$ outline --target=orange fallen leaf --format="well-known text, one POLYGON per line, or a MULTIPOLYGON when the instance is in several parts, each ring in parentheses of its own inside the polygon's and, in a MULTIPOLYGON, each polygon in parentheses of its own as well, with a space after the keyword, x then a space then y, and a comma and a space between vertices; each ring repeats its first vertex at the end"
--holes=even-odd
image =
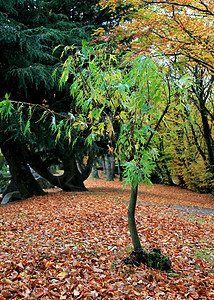
POLYGON ((34 296, 38 298, 44 295, 44 289, 42 288, 36 288, 34 291, 34 296))

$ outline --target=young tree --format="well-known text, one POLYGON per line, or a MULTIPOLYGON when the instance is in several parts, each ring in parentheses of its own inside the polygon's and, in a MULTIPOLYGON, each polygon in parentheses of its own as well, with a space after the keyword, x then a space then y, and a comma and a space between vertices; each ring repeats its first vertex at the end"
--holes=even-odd
POLYGON ((124 173, 125 183, 131 185, 131 194, 128 211, 128 223, 134 249, 131 260, 137 264, 142 262, 159 269, 170 269, 170 262, 167 256, 162 255, 158 249, 154 249, 151 253, 146 252, 141 245, 136 226, 135 217, 135 210, 137 199, 138 185, 142 183, 149 184, 150 182, 149 178, 153 165, 153 159, 156 154, 155 149, 150 149, 151 141, 169 108, 174 92, 167 78, 163 73, 159 72, 158 68, 148 57, 140 56, 136 60, 131 60, 130 56, 122 59, 120 65, 114 55, 107 48, 103 48, 92 49, 86 45, 84 45, 81 52, 76 52, 74 46, 70 48, 71 53, 63 65, 63 70, 61 78, 61 85, 68 80, 69 75, 75 77, 71 86, 71 92, 73 96, 77 97, 77 107, 79 114, 76 118, 75 122, 83 127, 87 127, 90 133, 87 139, 91 143, 99 135, 106 131, 110 137, 115 135, 114 123, 115 119, 120 125, 120 133, 113 153, 120 159, 126 162, 124 165, 125 169, 124 173), (85 68, 86 63, 88 67, 85 68))

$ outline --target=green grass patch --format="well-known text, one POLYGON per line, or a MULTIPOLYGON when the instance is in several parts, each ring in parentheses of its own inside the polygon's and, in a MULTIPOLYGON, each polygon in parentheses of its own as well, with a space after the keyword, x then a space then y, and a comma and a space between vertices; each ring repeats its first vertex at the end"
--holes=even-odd
POLYGON ((205 261, 209 262, 214 265, 214 250, 206 249, 196 249, 194 253, 197 258, 203 260, 207 260, 205 261))
POLYGON ((197 223, 201 225, 205 224, 214 225, 214 221, 209 220, 201 218, 196 216, 191 215, 189 216, 183 216, 185 219, 190 221, 194 223, 197 223))
POLYGON ((94 193, 92 192, 88 192, 86 193, 87 197, 89 195, 99 195, 104 196, 105 194, 106 193, 98 192, 94 193))

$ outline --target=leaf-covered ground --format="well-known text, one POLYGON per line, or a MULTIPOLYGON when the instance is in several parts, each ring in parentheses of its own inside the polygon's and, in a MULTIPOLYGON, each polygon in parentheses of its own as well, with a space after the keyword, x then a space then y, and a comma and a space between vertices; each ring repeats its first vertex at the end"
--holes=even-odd
POLYGON ((122 260, 129 255, 132 249, 129 231, 127 225, 127 208, 129 196, 129 186, 123 190, 122 185, 118 180, 111 182, 91 179, 85 182, 89 191, 85 193, 73 193, 54 190, 45 196, 32 198, 9 205, 0 207, 0 300, 11 299, 127 299, 214 299, 214 217, 211 210, 205 209, 214 209, 214 198, 209 195, 201 195, 175 187, 169 187, 157 185, 148 188, 140 187, 136 216, 139 233, 144 249, 149 251, 153 248, 160 248, 163 254, 167 254, 172 261, 173 274, 169 274, 142 266, 134 268, 123 264, 122 260), (199 207, 195 216, 195 206, 199 207), (179 209, 186 206, 185 210, 179 209), (204 209, 207 213, 203 214, 204 209))

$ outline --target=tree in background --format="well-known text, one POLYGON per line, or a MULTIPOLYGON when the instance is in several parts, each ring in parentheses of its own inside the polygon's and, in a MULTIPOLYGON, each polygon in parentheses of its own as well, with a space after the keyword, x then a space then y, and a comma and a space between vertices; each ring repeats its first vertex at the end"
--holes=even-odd
MULTIPOLYGON (((120 0, 101 0, 100 3, 104 8, 109 7, 113 11, 118 7, 127 3, 131 4, 130 9, 128 10, 126 19, 122 19, 119 25, 114 27, 110 34, 108 33, 109 38, 113 37, 123 49, 131 48, 138 53, 154 53, 158 51, 164 52, 168 56, 183 56, 187 57, 191 61, 204 67, 212 71, 214 70, 213 37, 213 31, 214 6, 213 1, 183 0, 172 1, 168 0, 150 0, 146 1, 134 0, 121 2, 120 0)), ((103 30, 99 29, 97 32, 103 34, 103 30)))
MULTIPOLYGON (((206 181, 210 178, 207 186, 212 186, 211 182, 214 177, 213 167, 214 165, 213 118, 213 104, 212 100, 214 60, 213 53, 213 26, 214 8, 213 1, 188 1, 184 0, 172 1, 140 1, 136 0, 130 1, 120 1, 102 0, 100 3, 105 7, 109 7, 114 11, 115 8, 128 3, 132 5, 128 11, 126 20, 121 20, 120 24, 105 34, 105 30, 101 28, 97 30, 101 38, 114 39, 118 45, 118 49, 124 51, 128 49, 132 49, 135 55, 146 53, 156 58, 158 62, 164 68, 168 68, 172 81, 179 80, 180 76, 186 74, 191 78, 192 82, 191 87, 188 91, 189 95, 189 99, 188 103, 178 103, 178 105, 192 107, 193 111, 198 110, 197 116, 200 120, 200 134, 204 140, 202 149, 198 145, 196 135, 192 132, 192 139, 188 140, 192 144, 196 143, 197 149, 205 162, 205 169, 207 173, 203 180, 206 181)), ((192 113, 186 108, 182 113, 186 120, 190 119, 192 113)), ((196 168, 200 169, 201 165, 194 164, 196 168)), ((180 138, 183 135, 179 134, 180 138)))
MULTIPOLYGON (((159 155, 157 159, 158 165, 162 171, 167 167, 170 177, 174 179, 180 186, 199 192, 208 193, 213 192, 213 175, 211 167, 212 165, 208 157, 206 141, 204 137, 204 126, 202 120, 200 111, 197 106, 197 100, 191 90, 192 84, 191 81, 186 91, 188 99, 180 101, 173 107, 169 111, 164 123, 161 127, 159 139, 154 146, 158 149, 159 155)), ((210 95, 207 100, 207 106, 209 109, 207 116, 212 112, 212 90, 210 95)), ((212 118, 210 114, 208 124, 213 136, 212 118)), ((169 178, 166 178, 166 171, 164 184, 169 182, 169 178)))
POLYGON ((0 41, 1 45, 0 54, 1 60, 0 69, 1 79, 0 83, 1 91, 1 97, 5 96, 6 92, 10 94, 11 99, 22 102, 26 100, 31 103, 41 103, 45 98, 45 104, 50 105, 59 110, 70 110, 71 101, 69 98, 69 103, 66 103, 66 91, 60 92, 57 83, 53 79, 52 74, 58 63, 61 53, 61 49, 53 53, 53 49, 61 43, 63 46, 72 44, 81 45, 83 40, 89 40, 93 29, 102 24, 107 27, 111 20, 111 16, 105 11, 101 11, 97 5, 97 1, 79 1, 76 6, 76 1, 67 0, 62 2, 58 0, 52 1, 48 1, 40 0, 35 2, 34 0, 18 1, 11 1, 0 1, 0 16, 1 36, 0 41))
MULTIPOLYGON (((81 46, 83 40, 90 40, 93 29, 101 25, 107 27, 116 22, 118 18, 114 12, 110 14, 107 10, 101 11, 95 0, 78 2, 71 0, 63 1, 57 0, 53 1, 33 0, 17 1, 11 0, 6 2, 0 0, 0 27, 1 31, 0 42, 0 96, 2 101, 6 94, 14 101, 13 112, 14 116, 7 114, 10 119, 1 118, 1 136, 0 141, 2 150, 10 166, 11 172, 19 189, 23 189, 22 194, 23 198, 44 193, 39 188, 35 189, 36 184, 34 178, 30 176, 28 164, 30 158, 31 164, 36 161, 42 156, 44 167, 51 158, 55 137, 49 136, 49 126, 54 126, 54 117, 48 124, 36 122, 41 118, 43 112, 35 109, 31 104, 36 104, 55 111, 59 113, 63 112, 65 116, 68 112, 75 113, 73 109, 75 101, 70 95, 68 86, 60 90, 57 81, 54 81, 53 72, 60 62, 61 48, 53 52, 55 46, 73 44, 81 46), (27 103, 32 110, 31 123, 27 122, 29 111, 22 106, 14 103, 27 103), (24 191, 24 179, 31 178, 32 182, 26 185, 28 192, 24 191), (25 143, 32 153, 26 157, 24 149, 25 143), (20 166, 22 174, 16 173, 20 166), (15 114, 23 116, 21 121, 15 114), (41 138, 36 140, 35 134, 41 138), (23 131, 18 128, 22 125, 23 131), (25 133, 25 138, 20 135, 25 133), (15 147, 19 153, 15 153, 15 147)), ((55 160, 62 159, 66 174, 56 179, 50 173, 42 171, 54 184, 66 189, 76 185, 85 190, 83 182, 85 175, 81 178, 77 164, 77 157, 82 155, 87 147, 82 142, 82 151, 78 147, 68 150, 69 146, 65 147, 64 143, 60 141, 61 151, 55 152, 55 160), (71 155, 71 160, 69 163, 69 155, 71 155)), ((8 100, 0 102, 3 115, 8 104, 8 100)), ((72 130, 72 139, 76 139, 76 134, 72 130)))

